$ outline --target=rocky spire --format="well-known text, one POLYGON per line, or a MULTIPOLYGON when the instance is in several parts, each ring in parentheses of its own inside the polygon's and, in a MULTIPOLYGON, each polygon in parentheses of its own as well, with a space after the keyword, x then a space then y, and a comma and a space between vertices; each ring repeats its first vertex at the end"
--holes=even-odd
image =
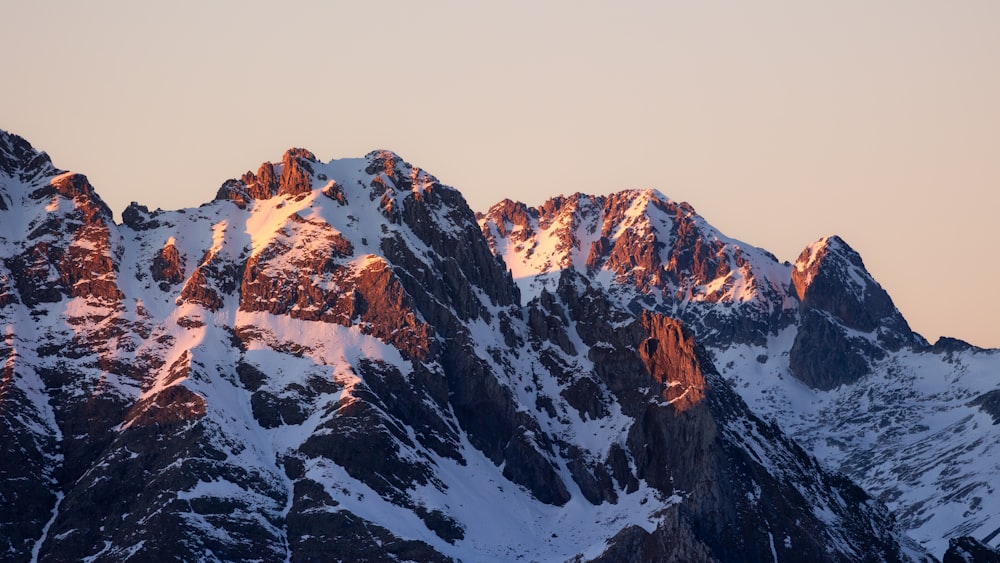
POLYGON ((808 246, 797 259, 791 274, 791 285, 800 303, 800 324, 790 355, 790 367, 793 375, 811 386, 821 389, 830 389, 842 384, 851 383, 869 373, 872 360, 884 357, 886 350, 897 350, 904 346, 923 346, 927 343, 913 332, 886 292, 867 271, 859 254, 838 236, 829 236, 808 246))

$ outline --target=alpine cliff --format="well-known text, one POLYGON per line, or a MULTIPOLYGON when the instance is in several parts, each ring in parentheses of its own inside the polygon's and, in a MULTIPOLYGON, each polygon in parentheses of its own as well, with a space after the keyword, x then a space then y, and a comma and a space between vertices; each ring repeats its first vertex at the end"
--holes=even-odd
POLYGON ((566 270, 579 273, 628 312, 651 311, 678 319, 691 328, 724 378, 763 420, 773 421, 830 469, 846 474, 891 509, 904 529, 938 557, 948 549, 949 539, 969 535, 996 546, 1000 527, 1000 492, 992 485, 1000 479, 1000 401, 1000 354, 944 337, 932 346, 912 331, 883 288, 869 275, 859 254, 838 236, 826 237, 808 246, 793 264, 780 262, 766 251, 724 236, 685 203, 677 203, 651 189, 598 197, 579 194, 553 199, 536 208, 509 201, 500 202, 479 218, 485 237, 510 267, 524 296, 550 290, 566 270))
POLYGON ((9 561, 387 561, 774 561, 929 561, 944 554, 990 557, 1000 518, 1000 500, 990 484, 997 479, 997 355, 949 339, 932 346, 915 334, 848 244, 833 236, 809 247, 794 266, 722 235, 691 210, 652 191, 558 198, 537 209, 507 200, 477 217, 459 192, 388 151, 326 162, 299 148, 223 184, 212 201, 192 210, 152 211, 134 202, 117 222, 84 175, 59 170, 22 138, 0 131, 0 550, 9 561))

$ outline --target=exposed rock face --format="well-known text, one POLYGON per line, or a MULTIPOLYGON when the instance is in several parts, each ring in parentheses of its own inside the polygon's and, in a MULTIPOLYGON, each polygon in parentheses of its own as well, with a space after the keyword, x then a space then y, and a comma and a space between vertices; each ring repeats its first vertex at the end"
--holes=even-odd
POLYGON ((773 425, 756 418, 724 380, 685 322, 665 315, 680 294, 689 306, 681 312, 708 337, 758 342, 768 321, 784 328, 796 312, 777 275, 791 275, 762 254, 716 235, 688 208, 651 193, 557 200, 535 212, 511 203, 492 228, 481 227, 460 194, 386 150, 324 164, 302 148, 222 186, 216 201, 196 209, 162 213, 131 205, 118 226, 82 176, 61 174, 20 140, 0 135, 2 268, 0 272, 0 424, 2 500, 0 534, 10 560, 189 560, 565 560, 605 551, 599 560, 642 559, 744 561, 802 558, 818 561, 906 560, 901 538, 885 508, 844 478, 830 474, 773 425), (567 235, 562 265, 522 288, 490 248, 503 233, 527 242, 554 229, 567 235), (719 302, 747 311, 749 321, 713 312, 719 302), (5 227, 16 214, 28 230, 5 227), (611 272, 620 285, 610 286, 601 272, 611 272), (762 271, 747 257, 770 260, 762 271))
POLYGON ((295 196, 307 193, 312 190, 311 181, 313 165, 317 163, 316 157, 308 149, 294 148, 286 151, 279 166, 269 162, 262 163, 256 174, 248 171, 239 179, 228 179, 218 190, 215 199, 231 201, 243 210, 253 201, 269 199, 277 195, 295 196))
MULTIPOLYGON (((62 172, 54 167, 50 159, 46 153, 35 150, 28 141, 17 135, 5 132, 0 132, 0 171, 7 179, 27 182, 49 176, 53 176, 62 172)), ((4 193, 8 198, 12 197, 13 193, 4 193)), ((0 209, 7 210, 7 206, 0 209)))
POLYGON ((801 320, 795 342, 790 352, 790 367, 793 375, 812 387, 825 390, 854 382, 870 372, 870 360, 883 358, 886 350, 895 351, 904 346, 926 346, 922 338, 914 334, 887 294, 868 273, 859 255, 837 236, 823 239, 805 249, 796 262, 791 275, 792 285, 800 302, 801 320))
POLYGON ((312 171, 311 164, 316 163, 316 157, 310 152, 304 149, 291 149, 284 154, 282 161, 282 168, 277 195, 288 195, 293 196, 303 194, 311 191, 311 184, 310 175, 312 171))
POLYGON ((786 295, 787 269, 766 252, 727 238, 709 225, 686 203, 677 203, 652 190, 628 191, 597 197, 580 194, 554 198, 536 209, 505 199, 479 218, 482 230, 494 251, 505 259, 521 282, 522 292, 528 296, 554 284, 560 270, 572 268, 604 287, 635 311, 646 308, 681 318, 705 344, 732 342, 764 343, 771 332, 788 325, 793 320, 795 303, 786 295))
POLYGON ((144 230, 156 228, 160 226, 159 222, 154 219, 158 212, 151 213, 147 207, 133 201, 122 213, 123 223, 134 230, 144 230))
POLYGON ((185 279, 184 273, 185 261, 172 241, 168 241, 154 258, 151 267, 151 273, 154 280, 160 282, 160 289, 163 291, 169 291, 170 286, 178 284, 185 279))
POLYGON ((879 359, 884 357, 884 353, 867 339, 860 337, 853 337, 838 323, 822 312, 804 310, 802 315, 795 341, 789 356, 789 363, 792 374, 811 387, 822 390, 829 390, 841 385, 854 383, 871 371, 870 358, 879 359))
POLYGON ((280 187, 280 183, 273 164, 269 162, 264 162, 259 168, 255 178, 250 171, 246 173, 243 178, 248 187, 248 192, 251 197, 255 199, 268 199, 278 193, 280 187))
POLYGON ((85 176, 66 173, 54 177, 46 185, 29 193, 28 201, 48 203, 67 208, 66 212, 40 215, 27 223, 29 244, 18 254, 5 260, 18 286, 19 291, 29 305, 56 302, 65 296, 90 298, 114 302, 123 298, 116 284, 111 245, 109 224, 113 226, 112 213, 94 192, 85 176))
POLYGON ((994 424, 1000 424, 1000 389, 996 389, 982 394, 973 399, 969 404, 978 407, 983 411, 990 415, 993 419, 994 424))
POLYGON ((13 560, 26 560, 52 513, 53 506, 65 499, 63 491, 83 474, 113 437, 114 428, 128 405, 109 381, 128 387, 133 383, 134 367, 120 362, 118 357, 135 346, 129 321, 121 316, 124 296, 118 285, 118 263, 122 252, 110 211, 93 190, 85 176, 57 171, 44 153, 36 153, 24 139, 0 131, 0 200, 5 201, 0 217, 0 328, 4 332, 0 349, 0 439, 5 446, 0 465, 4 485, 0 487, 2 550, 13 560))
POLYGON ((872 332, 882 329, 877 335, 880 341, 888 346, 898 346, 914 343, 908 325, 888 295, 868 273, 860 256, 839 237, 833 236, 821 240, 805 249, 797 260, 792 271, 792 284, 803 308, 827 312, 846 327, 864 332, 872 332))
POLYGON ((640 356, 647 369, 664 389, 663 398, 672 403, 678 410, 682 412, 704 400, 706 383, 695 354, 693 338, 690 334, 686 334, 680 323, 675 320, 643 312, 640 317, 640 323, 649 335, 639 347, 640 356))
POLYGON ((241 309, 248 311, 267 311, 274 314, 287 314, 307 320, 323 320, 348 326, 356 314, 355 305, 353 270, 341 264, 339 260, 353 255, 354 250, 350 242, 324 223, 308 221, 297 214, 292 214, 277 236, 263 249, 251 256, 244 271, 241 286, 241 309), (328 291, 333 287, 341 288, 339 292, 328 291))
MULTIPOLYGON (((504 199, 479 218, 484 237, 509 266, 526 300, 540 299, 527 318, 533 336, 568 354, 580 344, 559 326, 560 312, 548 303, 557 290, 567 271, 579 274, 614 304, 636 314, 646 310, 679 318, 753 407, 801 439, 826 462, 875 490, 937 555, 944 552, 947 537, 959 533, 986 534, 993 530, 1000 498, 992 484, 1000 475, 977 460, 991 458, 1000 441, 985 430, 981 413, 990 414, 996 360, 993 353, 946 338, 934 347, 912 331, 885 291, 870 277, 859 255, 838 237, 828 237, 809 247, 795 264, 779 263, 769 253, 724 237, 690 209, 648 189, 594 197, 579 194, 555 198, 536 208, 504 199), (806 391, 787 381, 790 376, 806 384, 806 391), (962 514, 960 525, 944 515, 962 514), (948 412, 946 417, 931 417, 930 413, 948 412)), ((563 395, 582 420, 594 419, 609 410, 590 379, 580 377, 563 395)), ((602 324, 588 319, 609 315, 599 307, 576 325, 581 338, 591 346, 601 340, 587 340, 602 324)), ((610 386, 626 387, 615 369, 600 361, 594 366, 610 386)), ((599 358, 622 357, 600 347, 589 352, 599 358)), ((639 542, 642 534, 630 534, 628 542, 639 542)), ((548 353, 547 365, 560 365, 548 353)))

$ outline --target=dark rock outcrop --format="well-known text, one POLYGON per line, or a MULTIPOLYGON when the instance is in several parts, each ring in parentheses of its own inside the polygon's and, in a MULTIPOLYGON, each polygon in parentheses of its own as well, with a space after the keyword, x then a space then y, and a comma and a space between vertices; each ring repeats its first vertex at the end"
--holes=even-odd
POLYGON ((159 212, 150 213, 148 207, 132 202, 122 213, 123 224, 137 231, 157 228, 161 224, 154 218, 159 212))
POLYGON ((963 536, 949 540, 949 546, 942 560, 942 563, 996 563, 1000 562, 1000 550, 995 549, 969 536, 963 536))
POLYGON ((993 418, 994 424, 1000 424, 1000 389, 996 389, 982 394, 976 397, 970 402, 970 406, 977 406, 979 409, 988 414, 993 418))
POLYGON ((837 236, 821 239, 801 252, 792 270, 791 285, 800 303, 801 318, 789 361, 792 374, 808 385, 824 390, 851 383, 870 373, 870 361, 883 357, 886 351, 894 351, 906 346, 923 346, 927 343, 912 331, 888 295, 866 270, 860 255, 837 236))
POLYGON ((957 352, 974 351, 981 351, 985 350, 960 339, 942 336, 931 346, 930 351, 937 354, 948 354, 957 352))
POLYGON ((24 182, 28 182, 50 176, 54 176, 62 172, 54 166, 46 153, 35 150, 29 142, 20 136, 0 130, 0 173, 10 178, 24 182))
POLYGON ((792 271, 791 282, 803 309, 825 311, 847 328, 870 333, 879 328, 886 329, 878 335, 881 342, 897 348, 904 343, 912 342, 912 332, 888 295, 868 273, 859 254, 844 242, 840 237, 833 236, 815 243, 801 253, 792 271))

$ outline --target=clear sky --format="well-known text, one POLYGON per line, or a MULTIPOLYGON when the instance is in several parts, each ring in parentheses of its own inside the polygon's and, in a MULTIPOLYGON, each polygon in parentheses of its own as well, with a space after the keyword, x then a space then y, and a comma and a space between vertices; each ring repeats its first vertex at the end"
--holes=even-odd
POLYGON ((857 249, 915 329, 932 341, 943 333, 986 346, 1000 346, 1000 233, 1000 2, 992 0, 689 1, 317 1, 280 2, 206 0, 168 2, 0 0, 0 128, 20 134, 52 156, 57 166, 85 173, 117 214, 132 200, 164 209, 195 206, 212 198, 220 184, 295 146, 307 147, 322 159, 361 156, 374 148, 388 148, 461 190, 478 211, 506 196, 536 205, 559 193, 606 193, 628 187, 654 187, 676 200, 689 202, 721 231, 792 261, 809 242, 836 233, 857 249))

